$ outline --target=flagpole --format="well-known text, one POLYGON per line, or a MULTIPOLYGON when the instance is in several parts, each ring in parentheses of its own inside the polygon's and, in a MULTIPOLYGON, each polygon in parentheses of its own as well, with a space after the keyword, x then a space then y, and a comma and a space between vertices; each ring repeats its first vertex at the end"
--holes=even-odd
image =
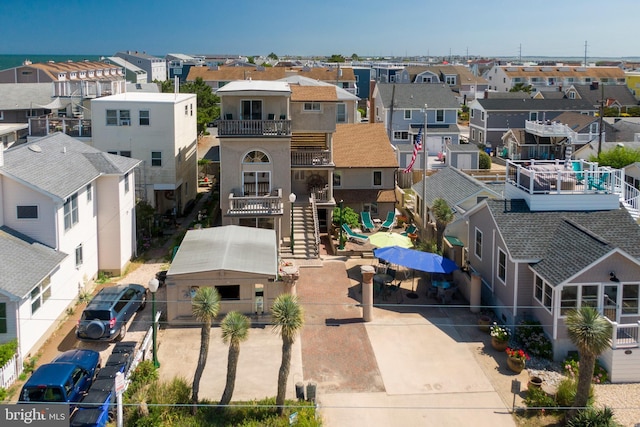
POLYGON ((427 105, 425 102, 424 109, 424 124, 422 145, 423 151, 423 156, 422 160, 423 164, 422 189, 422 222, 425 234, 427 230, 426 200, 426 182, 427 160, 427 148, 426 150, 427 142, 427 105))

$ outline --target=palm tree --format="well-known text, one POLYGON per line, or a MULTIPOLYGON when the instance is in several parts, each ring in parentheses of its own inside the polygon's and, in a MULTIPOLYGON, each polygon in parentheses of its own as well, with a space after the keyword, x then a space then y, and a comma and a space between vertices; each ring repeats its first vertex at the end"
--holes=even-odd
POLYGON ((577 413, 577 408, 583 408, 587 406, 596 359, 602 353, 611 346, 612 326, 594 307, 584 306, 577 310, 572 310, 568 315, 566 321, 568 335, 573 344, 577 347, 579 356, 578 381, 573 407, 566 416, 570 421, 577 413))
POLYGON ((221 323, 222 340, 225 344, 229 343, 226 385, 220 401, 220 410, 230 403, 232 397, 235 385, 236 373, 240 350, 240 343, 248 338, 248 334, 250 325, 250 320, 244 315, 236 311, 232 311, 227 314, 221 323))
POLYGON ((283 342, 282 347, 282 360, 278 376, 278 384, 276 400, 277 412, 280 416, 283 413, 286 393, 286 385, 288 378, 290 367, 292 348, 297 333, 302 327, 304 322, 303 311, 295 295, 287 294, 281 294, 275 300, 271 309, 273 325, 273 330, 280 333, 283 342))
POLYGON ((199 388, 200 381, 207 361, 211 328, 213 319, 217 316, 220 306, 220 296, 217 290, 213 287, 203 286, 198 289, 192 301, 192 313, 198 321, 202 322, 201 331, 201 341, 198 362, 193 381, 192 392, 193 413, 195 414, 197 408, 199 388))
POLYGON ((438 198, 434 200, 433 205, 431 209, 435 217, 436 223, 436 240, 438 254, 442 252, 442 242, 444 231, 446 227, 453 219, 453 213, 447 202, 443 198, 438 198))

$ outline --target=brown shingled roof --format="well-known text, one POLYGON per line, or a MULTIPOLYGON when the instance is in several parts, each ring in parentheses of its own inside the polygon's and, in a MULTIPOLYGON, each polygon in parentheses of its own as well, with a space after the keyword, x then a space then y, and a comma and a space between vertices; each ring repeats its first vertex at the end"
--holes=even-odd
POLYGON ((313 79, 327 82, 334 83, 337 81, 355 81, 355 75, 352 68, 340 68, 342 75, 338 77, 338 67, 331 67, 327 68, 323 67, 314 67, 307 71, 303 70, 298 71, 299 75, 313 79))
POLYGON ((191 67, 186 81, 194 81, 199 77, 206 81, 230 81, 243 80, 247 79, 272 81, 281 79, 286 77, 285 69, 274 67, 266 67, 262 70, 259 70, 247 67, 219 67, 217 70, 203 66, 199 67, 191 67))
POLYGON ((506 75, 512 77, 533 77, 537 76, 544 77, 581 77, 604 78, 624 78, 625 74, 623 70, 617 67, 588 67, 562 66, 504 66, 503 69, 506 75))
POLYGON ((291 99, 292 102, 301 101, 337 101, 336 86, 303 86, 292 84, 290 86, 292 94, 291 99))
POLYGON ((333 156, 334 162, 337 168, 370 168, 374 167, 387 168, 398 168, 398 164, 396 155, 391 146, 383 123, 365 124, 355 123, 357 124, 337 124, 336 131, 333 136, 333 156))

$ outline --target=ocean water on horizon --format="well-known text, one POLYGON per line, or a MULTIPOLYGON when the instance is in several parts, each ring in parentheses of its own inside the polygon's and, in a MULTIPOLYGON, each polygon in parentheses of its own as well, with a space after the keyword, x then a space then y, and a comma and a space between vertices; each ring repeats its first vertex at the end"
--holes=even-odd
POLYGON ((2 70, 19 66, 23 64, 26 59, 34 63, 38 63, 51 61, 58 62, 63 62, 72 61, 76 62, 86 60, 95 61, 99 61, 101 57, 110 55, 59 55, 41 54, 37 55, 29 54, 14 54, 10 55, 0 55, 0 70, 2 70))

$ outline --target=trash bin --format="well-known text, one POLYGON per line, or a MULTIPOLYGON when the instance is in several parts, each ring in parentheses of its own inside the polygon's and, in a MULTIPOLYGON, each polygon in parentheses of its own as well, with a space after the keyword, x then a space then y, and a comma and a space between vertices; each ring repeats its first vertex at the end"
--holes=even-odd
POLYGON ((302 382, 299 382, 295 384, 296 396, 297 399, 300 400, 305 400, 304 385, 302 382))
POLYGON ((309 382, 307 385, 306 394, 307 392, 307 400, 311 402, 315 402, 316 398, 316 392, 317 384, 314 382, 309 382))

